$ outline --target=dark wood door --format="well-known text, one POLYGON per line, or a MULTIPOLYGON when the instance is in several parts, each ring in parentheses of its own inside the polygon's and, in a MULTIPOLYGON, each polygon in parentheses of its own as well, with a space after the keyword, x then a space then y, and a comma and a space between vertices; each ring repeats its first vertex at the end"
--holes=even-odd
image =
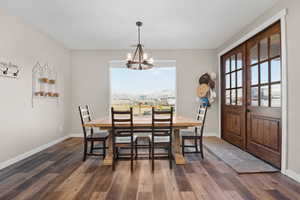
POLYGON ((243 44, 224 55, 221 60, 222 64, 221 72, 222 74, 222 105, 222 138, 231 143, 243 149, 245 148, 246 142, 246 136, 245 132, 246 128, 245 117, 245 108, 246 101, 245 94, 246 87, 244 83, 245 77, 246 62, 245 61, 245 50, 246 46, 243 44))
POLYGON ((221 61, 221 81, 222 103, 221 112, 222 138, 231 143, 268 162, 279 168, 281 167, 281 47, 280 22, 277 22, 241 45, 222 56, 221 61))
POLYGON ((249 40, 246 42, 247 84, 247 130, 247 135, 246 150, 251 153, 276 166, 279 168, 281 167, 281 60, 280 23, 278 22, 249 40))

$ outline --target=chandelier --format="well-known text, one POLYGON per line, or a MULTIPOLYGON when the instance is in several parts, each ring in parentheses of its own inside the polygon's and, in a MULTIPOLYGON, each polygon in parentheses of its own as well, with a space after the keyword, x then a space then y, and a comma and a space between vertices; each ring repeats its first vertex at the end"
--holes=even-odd
POLYGON ((127 54, 127 61, 126 65, 128 69, 141 70, 151 69, 153 66, 153 62, 154 62, 153 58, 148 58, 148 56, 143 50, 143 45, 141 44, 140 29, 141 25, 142 27, 142 22, 139 21, 135 23, 138 28, 138 44, 134 46, 136 47, 136 48, 132 56, 131 52, 127 54))

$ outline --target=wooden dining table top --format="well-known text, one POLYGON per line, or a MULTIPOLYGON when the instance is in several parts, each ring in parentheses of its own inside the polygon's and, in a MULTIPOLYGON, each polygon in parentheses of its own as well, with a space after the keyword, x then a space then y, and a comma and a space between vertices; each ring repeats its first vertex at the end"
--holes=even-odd
MULTIPOLYGON (((202 123, 194 119, 177 115, 173 117, 173 127, 176 128, 182 128, 200 126, 201 124, 202 123)), ((104 117, 102 118, 101 118, 93 120, 90 122, 85 123, 85 126, 90 127, 94 127, 105 128, 109 129, 112 128, 112 121, 110 117, 104 117)), ((152 118, 150 117, 139 116, 135 116, 133 119, 134 126, 137 127, 151 127, 152 123, 152 118)))

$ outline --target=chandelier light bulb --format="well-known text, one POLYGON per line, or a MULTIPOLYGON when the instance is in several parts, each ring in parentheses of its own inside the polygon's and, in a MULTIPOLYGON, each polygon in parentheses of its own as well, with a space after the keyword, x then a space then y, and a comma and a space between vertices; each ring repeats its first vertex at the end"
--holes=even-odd
POLYGON ((152 58, 151 58, 147 61, 151 64, 155 63, 154 62, 154 59, 152 58))
POLYGON ((127 55, 127 59, 126 60, 128 61, 132 60, 132 56, 131 53, 128 53, 127 55))
POLYGON ((148 58, 148 57, 147 53, 144 53, 143 56, 143 60, 147 60, 148 58))

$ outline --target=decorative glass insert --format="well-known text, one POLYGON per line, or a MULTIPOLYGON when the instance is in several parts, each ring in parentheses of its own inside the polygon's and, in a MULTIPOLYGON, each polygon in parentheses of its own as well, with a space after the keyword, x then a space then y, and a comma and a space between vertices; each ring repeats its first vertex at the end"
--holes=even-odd
POLYGON ((239 89, 237 89, 237 105, 242 105, 243 103, 243 89, 241 88, 239 89))
POLYGON ((258 83, 258 65, 254 65, 256 66, 251 67, 251 85, 257 85, 258 83))
POLYGON ((225 73, 229 73, 230 71, 230 59, 227 59, 225 62, 225 73))
POLYGON ((280 44, 280 34, 279 33, 272 35, 270 38, 270 56, 271 58, 277 56, 281 55, 280 54, 281 45, 280 44))
POLYGON ((237 67, 235 68, 240 69, 241 69, 243 65, 242 53, 238 53, 237 56, 237 67))
POLYGON ((237 70, 236 69, 236 59, 235 55, 232 55, 231 58, 231 71, 237 70))
POLYGON ((236 73, 234 72, 235 73, 231 73, 231 88, 235 88, 236 86, 236 73))
POLYGON ((271 62, 271 82, 276 82, 281 81, 281 62, 280 58, 275 58, 277 59, 273 59, 271 62))
POLYGON ((230 90, 226 90, 226 104, 229 105, 230 105, 230 90))
POLYGON ((250 64, 254 64, 258 62, 258 45, 257 44, 253 46, 250 50, 250 64))
POLYGON ((272 85, 271 86, 271 107, 281 107, 281 84, 274 84, 272 85))
POLYGON ((242 70, 241 70, 237 72, 237 87, 242 87, 242 81, 243 79, 242 74, 243 76, 242 70))
POLYGON ((260 66, 260 82, 261 84, 268 83, 269 81, 269 73, 268 62, 263 62, 265 63, 261 63, 260 66))
POLYGON ((265 86, 261 86, 260 89, 260 106, 268 107, 269 105, 269 86, 267 85, 265 86))
POLYGON ((231 91, 231 105, 236 105, 236 90, 234 89, 232 90, 231 91))
POLYGON ((226 78, 226 89, 229 89, 230 87, 230 74, 227 74, 225 78, 226 78))
POLYGON ((258 92, 258 87, 252 87, 251 90, 251 105, 254 106, 258 106, 258 95, 259 97, 258 92))
POLYGON ((266 38, 260 41, 260 61, 264 61, 264 60, 268 59, 268 38, 266 38))

